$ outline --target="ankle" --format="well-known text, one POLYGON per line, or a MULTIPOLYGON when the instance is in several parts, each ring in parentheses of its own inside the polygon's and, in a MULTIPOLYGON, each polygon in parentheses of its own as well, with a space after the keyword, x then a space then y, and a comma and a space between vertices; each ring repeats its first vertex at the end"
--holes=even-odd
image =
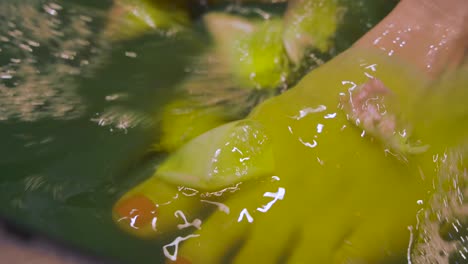
POLYGON ((450 0, 439 3, 443 0, 403 0, 388 16, 356 43, 355 47, 376 49, 389 55, 397 57, 403 61, 418 68, 432 77, 436 77, 448 69, 457 67, 462 61, 468 45, 468 28, 467 24, 468 12, 468 1, 462 0, 450 0))

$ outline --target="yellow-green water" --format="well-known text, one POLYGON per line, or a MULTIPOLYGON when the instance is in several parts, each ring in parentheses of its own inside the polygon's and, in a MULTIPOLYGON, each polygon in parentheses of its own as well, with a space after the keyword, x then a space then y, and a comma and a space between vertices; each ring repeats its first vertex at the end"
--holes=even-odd
MULTIPOLYGON (((149 117, 172 97, 171 91, 186 75, 191 61, 204 50, 207 40, 203 33, 170 37, 153 34, 121 43, 111 43, 99 37, 110 2, 78 1, 71 3, 56 2, 64 9, 57 9, 58 15, 51 15, 51 2, 32 1, 6 1, 0 5, 0 18, 10 22, 1 26, 0 34, 11 40, 0 43, 0 57, 2 73, 9 73, 2 79, 0 129, 2 147, 0 151, 2 174, 0 178, 0 196, 2 216, 27 228, 54 238, 83 250, 129 263, 163 263, 163 246, 173 241, 176 235, 168 235, 158 240, 144 240, 125 233, 114 224, 111 213, 113 204, 122 194, 153 174, 155 165, 166 156, 161 153, 147 153, 156 140, 156 122, 149 117), (26 18, 32 14, 41 26, 53 17, 58 21, 55 30, 66 34, 56 34, 45 26, 39 35, 26 18), (17 47, 25 42, 32 50, 17 47), (22 34, 15 33, 15 26, 22 34)), ((407 242, 410 234, 403 223, 414 223, 412 212, 421 207, 415 202, 426 197, 424 185, 419 178, 402 175, 409 170, 412 176, 420 175, 391 157, 381 159, 382 150, 364 139, 353 145, 347 143, 361 132, 349 128, 340 133, 339 128, 346 123, 341 113, 334 119, 324 119, 324 113, 333 115, 337 110, 333 102, 337 92, 330 92, 329 87, 339 87, 339 81, 355 78, 353 72, 345 73, 337 67, 333 78, 302 81, 297 89, 269 102, 252 114, 252 118, 264 124, 273 135, 277 150, 275 160, 279 161, 277 174, 279 181, 263 179, 264 185, 240 184, 241 192, 232 195, 243 195, 253 210, 270 201, 261 196, 266 192, 275 192, 282 188, 286 190, 285 199, 276 202, 269 213, 253 215, 255 226, 260 227, 252 237, 252 246, 259 242, 253 239, 277 236, 279 240, 269 239, 268 253, 274 258, 272 247, 285 256, 293 251, 293 245, 299 248, 314 245, 314 250, 306 251, 317 259, 329 257, 335 238, 345 236, 363 218, 370 229, 355 229, 385 241, 388 235, 404 238, 393 240, 407 242), (310 115, 300 120, 290 119, 306 107, 315 107, 320 105, 328 106, 325 112, 310 115), (340 224, 357 210, 363 214, 352 218, 340 224), (322 124, 324 137, 316 133, 318 124, 322 124), (321 229, 321 226, 339 226, 338 230, 321 229), (334 161, 343 160, 343 155, 352 157, 343 164, 334 161), (361 167, 367 167, 362 175, 357 173, 361 167), (312 105, 309 98, 321 98, 312 105), (297 241, 289 246, 284 241, 297 241), (382 225, 396 222, 400 225, 382 225), (314 139, 318 145, 313 149, 314 139)), ((384 12, 367 21, 360 17, 356 24, 345 25, 338 33, 337 49, 331 56, 346 48, 367 28, 377 21, 384 12)), ((221 231, 208 228, 205 243, 220 247, 229 247, 229 236, 249 237, 242 229, 227 227, 221 231), (225 232, 225 241, 218 235, 225 232)), ((243 209, 245 201, 240 199, 229 204, 232 212, 243 209)), ((406 245, 395 244, 397 258, 405 258, 406 245)), ((211 204, 205 204, 199 218, 214 210, 211 204)), ((208 249, 207 255, 216 257, 216 247, 208 249)), ((356 243, 367 240, 368 236, 356 236, 356 243)), ((366 248, 362 252, 375 252, 374 248, 366 248)), ((253 253, 247 251, 243 256, 251 258, 253 253)), ((188 190, 175 190, 182 195, 188 190)), ((298 259, 309 258, 299 254, 298 259)), ((378 249, 379 243, 372 244, 378 249)))

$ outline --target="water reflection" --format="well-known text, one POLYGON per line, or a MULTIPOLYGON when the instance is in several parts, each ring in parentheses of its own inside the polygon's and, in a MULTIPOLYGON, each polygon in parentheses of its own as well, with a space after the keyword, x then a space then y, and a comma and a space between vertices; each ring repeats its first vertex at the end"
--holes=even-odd
POLYGON ((0 6, 0 18, 3 22, 0 28, 0 74, 1 78, 0 87, 0 120, 17 120, 34 121, 46 118, 62 119, 74 119, 79 117, 85 112, 85 105, 82 97, 77 93, 76 76, 84 76, 91 72, 93 65, 98 64, 101 59, 100 53, 104 42, 93 30, 99 22, 88 16, 93 14, 92 10, 73 8, 52 2, 36 0, 38 1, 1 1, 0 6))
POLYGON ((185 222, 182 224, 178 224, 177 227, 179 230, 184 229, 190 227, 194 227, 197 229, 201 229, 202 220, 201 222, 201 220, 197 218, 192 221, 193 222, 188 222, 185 215, 184 214, 181 210, 178 210, 174 213, 176 218, 180 218, 185 222))
POLYGON ((272 207, 274 203, 275 203, 279 200, 283 200, 285 195, 285 189, 281 187, 280 187, 276 193, 267 192, 262 196, 272 198, 274 199, 267 204, 261 207, 257 208, 258 211, 265 213, 272 207))
POLYGON ((171 243, 164 246, 163 247, 163 251, 165 256, 169 259, 176 262, 179 249, 179 244, 184 241, 191 238, 195 238, 199 236, 200 235, 196 235, 192 234, 184 237, 178 237, 172 242, 171 243), (172 246, 174 249, 173 253, 170 253, 169 250, 172 246))
POLYGON ((239 217, 237 221, 239 222, 243 221, 244 217, 245 218, 247 222, 252 223, 254 220, 252 216, 250 214, 248 210, 248 209, 245 208, 240 212, 239 217))
POLYGON ((222 203, 218 202, 211 201, 205 200, 199 200, 202 202, 212 204, 217 206, 219 210, 227 214, 230 214, 230 208, 226 205, 222 203))
POLYGON ((466 147, 459 149, 435 155, 432 158, 439 177, 433 184, 434 194, 429 202, 427 202, 428 206, 418 214, 418 223, 415 227, 417 232, 417 239, 425 242, 416 244, 411 256, 413 263, 464 263, 466 259, 466 250, 468 239, 466 231, 467 226, 465 221, 467 216, 467 208, 464 198, 467 194, 462 182, 465 182, 468 178, 468 174, 466 168, 466 147))
POLYGON ((322 105, 320 105, 315 108, 312 108, 308 107, 300 110, 298 115, 291 117, 297 120, 300 120, 305 117, 309 115, 310 114, 322 112, 326 110, 327 109, 326 106, 322 105))

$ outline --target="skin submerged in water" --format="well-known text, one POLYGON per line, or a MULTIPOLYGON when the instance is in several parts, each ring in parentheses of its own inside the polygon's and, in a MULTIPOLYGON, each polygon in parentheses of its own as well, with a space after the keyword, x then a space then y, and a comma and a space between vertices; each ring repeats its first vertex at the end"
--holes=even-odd
MULTIPOLYGON (((184 243, 177 255, 193 263, 220 263, 230 252, 234 263, 249 263, 253 259, 260 263, 273 263, 282 260, 292 263, 360 263, 365 262, 376 263, 405 255, 409 234, 407 227, 414 224, 416 211, 422 208, 418 201, 427 199, 434 174, 432 155, 441 149, 414 149, 427 144, 434 135, 416 129, 422 126, 407 113, 409 106, 400 99, 420 92, 428 81, 416 71, 408 69, 399 62, 362 52, 358 46, 309 74, 295 87, 287 93, 264 102, 246 119, 246 129, 236 130, 236 123, 213 130, 195 139, 172 157, 183 156, 183 159, 171 158, 161 167, 165 169, 157 175, 169 181, 174 181, 173 174, 180 172, 175 181, 185 182, 184 177, 193 177, 202 181, 210 180, 211 172, 219 173, 219 169, 247 168, 241 179, 266 176, 258 185, 244 187, 223 205, 230 210, 217 211, 201 224, 201 230, 189 236, 183 237, 184 243), (222 150, 216 155, 218 148, 233 141, 226 140, 229 134, 240 140, 234 146, 240 151, 251 146, 251 138, 259 145, 253 157, 273 154, 273 158, 250 164, 246 163, 250 155, 241 157, 244 161, 235 161, 233 154, 222 150), (386 99, 362 105, 351 104, 353 98, 360 98, 359 102, 368 102, 381 95, 386 99), (252 176, 247 169, 266 168, 260 175, 252 176), (398 100, 386 100, 389 89, 398 100), (254 126, 256 133, 241 134, 254 126), (259 141, 253 134, 263 135, 259 141), (408 124, 415 124, 412 132, 408 124), (375 109, 393 109, 388 112, 375 109), (419 133, 424 140, 420 143, 419 133), (399 141, 392 141, 395 135, 399 141), (357 120, 366 119, 361 124, 357 120)), ((145 184, 132 190, 130 194, 161 195, 153 191, 165 187, 153 177, 154 185, 145 184)), ((129 199, 120 200, 115 208, 126 208, 129 199)), ((231 177, 222 184, 215 184, 214 189, 233 182, 231 177)), ((406 41, 411 44, 415 36, 408 33, 406 41)), ((416 66, 427 58, 414 59, 416 66)), ((185 211, 194 205, 180 204, 185 211)), ((157 221, 166 219, 161 214, 157 221)), ((208 185, 196 188, 210 189, 208 185)), ((146 210, 145 202, 139 208, 146 210)), ((393 53, 405 52, 403 48, 393 53)), ((236 174, 220 174, 222 177, 236 174)), ((197 214, 190 214, 192 220, 197 214)))
POLYGON ((337 52, 338 42, 354 42, 356 38, 364 33, 366 26, 373 25, 395 4, 391 1, 383 0, 378 1, 368 0, 351 1, 345 0, 293 0, 288 2, 287 10, 281 19, 272 14, 265 18, 249 19, 236 15, 217 12, 210 12, 203 17, 203 21, 214 42, 213 48, 209 49, 190 67, 196 69, 177 89, 179 93, 174 101, 166 105, 162 113, 155 116, 161 116, 160 133, 154 149, 171 153, 188 141, 212 128, 225 123, 243 118, 260 102, 292 86, 307 68, 317 66, 337 52), (347 30, 349 35, 337 38, 336 30, 347 30))
POLYGON ((430 178, 431 156, 426 153, 415 156, 405 153, 395 153, 382 142, 371 142, 373 135, 366 135, 346 118, 349 112, 343 110, 339 103, 340 93, 346 92, 356 84, 362 84, 368 81, 367 73, 379 78, 390 87, 404 86, 411 82, 413 87, 419 84, 404 72, 381 60, 369 58, 363 62, 358 54, 340 57, 310 74, 290 91, 259 106, 250 117, 263 125, 273 144, 275 171, 269 176, 277 176, 281 180, 260 190, 252 190, 240 193, 226 203, 232 215, 217 213, 210 218, 198 233, 200 237, 186 242, 180 254, 196 263, 219 263, 228 249, 243 240, 243 245, 234 259, 234 263, 248 263, 248 259, 261 258, 261 263, 274 263, 277 259, 288 257, 288 263, 299 263, 309 260, 313 263, 340 263, 349 257, 374 263, 380 259, 400 256, 407 243, 408 231, 406 227, 414 222, 414 213, 420 208, 416 201, 425 200, 430 178), (283 199, 276 202, 267 213, 257 209, 269 201, 263 197, 265 191, 274 192, 281 188, 286 192, 283 199), (228 226, 220 246, 217 238, 219 231, 215 226, 228 226), (237 218, 245 208, 253 219, 252 223, 237 218), (376 63, 380 66, 374 72, 365 68, 376 63), (401 78, 394 80, 392 74, 401 71, 401 78), (423 168, 427 178, 422 180, 419 168, 423 168), (311 87, 327 87, 322 92, 311 87))
MULTIPOLYGON (((239 181, 271 174, 273 169, 271 149, 268 145, 269 138, 264 135, 263 128, 256 122, 235 122, 224 125, 194 140, 190 140, 217 126, 239 118, 249 105, 243 99, 256 91, 267 94, 289 79, 294 62, 290 62, 283 44, 283 25, 279 19, 250 21, 236 16, 210 12, 204 19, 216 45, 214 54, 222 60, 219 64, 208 65, 208 73, 223 76, 227 75, 233 86, 238 86, 234 94, 221 87, 213 87, 213 85, 222 86, 226 84, 201 76, 193 76, 182 84, 182 91, 187 94, 167 105, 162 113, 161 130, 161 137, 155 149, 174 152, 159 168, 155 176, 131 190, 117 204, 114 211, 114 219, 126 230, 139 236, 148 237, 173 229, 174 204, 171 209, 159 210, 151 210, 145 205, 148 201, 161 202, 177 194, 167 189, 163 192, 157 185, 166 186, 162 181, 205 190, 213 190, 239 181), (201 147, 206 150, 199 156, 199 161, 194 162, 193 158, 201 147), (142 228, 135 226, 142 218, 149 219, 142 228), (226 156, 232 146, 236 146, 236 153, 226 156), (135 211, 127 210, 130 204, 134 204, 135 211), (215 156, 220 152, 223 158, 217 160, 215 156), (156 220, 158 224, 158 232, 153 225, 156 220), (222 147, 226 142, 230 142, 231 146, 222 147), (194 171, 193 163, 200 165, 194 171), (232 96, 224 99, 226 93, 232 96), (228 101, 228 107, 221 104, 228 101), (236 102, 244 104, 235 106, 236 102), (218 170, 217 167, 229 169, 218 170), (147 199, 142 199, 144 193, 147 199)), ((336 27, 321 26, 321 34, 302 32, 310 38, 324 43, 332 36, 336 27)), ((284 27, 290 31, 303 26, 308 23, 295 24, 288 21, 284 27)), ((311 47, 313 43, 292 48, 304 56, 306 48, 311 47)), ((331 14, 327 19, 332 25, 336 25, 337 14, 331 14)), ((294 5, 292 10, 303 11, 303 5, 294 5)), ((326 4, 315 9, 335 9, 326 4)), ((188 206, 200 208, 190 202, 184 208, 188 206)), ((329 1, 330 6, 336 5, 335 1, 329 1)), ((289 16, 296 14, 288 9, 289 16)))
POLYGON ((194 65, 198 72, 191 75, 177 88, 179 95, 176 100, 166 105, 162 111, 160 127, 161 133, 156 149, 160 151, 172 152, 195 137, 209 130, 225 123, 243 118, 259 102, 273 95, 293 82, 308 50, 314 47, 324 52, 331 48, 332 37, 335 31, 339 18, 335 1, 306 1, 314 4, 314 12, 318 14, 312 21, 298 21, 297 17, 305 11, 302 1, 291 1, 286 13, 286 21, 274 16, 268 19, 247 19, 239 16, 217 12, 210 12, 203 17, 203 21, 214 42, 214 46, 199 58, 200 62, 194 65), (301 45, 292 45, 295 41, 288 40, 293 32, 304 37, 308 41, 300 40, 301 45), (303 31, 305 26, 318 29, 310 32, 303 31), (323 25, 317 27, 317 19, 322 19, 323 25))
POLYGON ((281 45, 281 33, 282 25, 279 19, 253 22, 236 16, 214 12, 205 16, 204 20, 215 42, 214 47, 205 54, 201 56, 199 65, 195 65, 197 70, 205 73, 195 73, 182 83, 178 89, 179 95, 175 100, 164 107, 161 117, 161 135, 159 139, 158 149, 169 152, 173 152, 193 138, 215 127, 244 117, 257 101, 264 97, 272 96, 277 88, 286 82, 291 71, 288 59, 281 45))
MULTIPOLYGON (((467 97, 461 88, 465 83, 459 79, 457 88, 438 93, 446 95, 444 104, 441 100, 433 99, 439 103, 417 101, 417 97, 434 98, 424 92, 429 80, 415 70, 410 70, 386 57, 381 58, 359 52, 359 47, 389 48, 384 55, 393 50, 393 54, 405 56, 409 51, 398 44, 396 47, 379 45, 377 38, 389 42, 399 36, 410 45, 420 46, 421 42, 438 43, 447 36, 423 33, 433 26, 423 23, 403 24, 404 28, 418 29, 416 34, 397 35, 401 28, 394 24, 394 28, 388 29, 389 22, 401 19, 395 13, 379 25, 381 30, 374 30, 371 44, 360 42, 356 47, 308 75, 292 90, 261 105, 250 117, 264 124, 274 143, 275 175, 281 180, 268 191, 272 192, 279 187, 284 189, 285 195, 275 203, 267 215, 258 209, 269 200, 262 196, 264 190, 248 190, 226 202, 234 216, 250 213, 250 221, 217 212, 206 221, 196 237, 185 242, 179 254, 193 263, 218 263, 234 250, 233 263, 247 263, 253 259, 261 263, 274 263, 281 259, 291 263, 378 263, 395 259, 404 262, 410 234, 408 226, 415 225, 416 213, 428 199, 437 166, 432 160, 432 154, 442 151, 448 145, 441 142, 443 137, 453 133, 466 138, 466 128, 457 124, 455 132, 423 129, 439 127, 441 120, 463 119, 467 109, 457 102, 457 107, 444 107, 467 97), (356 124, 357 116, 362 117, 363 112, 353 118, 353 110, 362 109, 358 106, 346 109, 341 98, 353 98, 354 92, 363 97, 361 102, 369 102, 377 97, 372 92, 387 93, 386 88, 390 89, 399 102, 381 106, 393 110, 385 123, 390 123, 395 128, 402 127, 408 134, 403 146, 388 141, 387 130, 378 130, 380 122, 356 124), (427 110, 437 106, 437 119, 427 115, 427 110), (370 98, 358 90, 370 87, 370 98), (429 149, 412 149, 429 144, 429 149), (220 232, 220 226, 230 226, 220 232)), ((459 47, 432 53, 423 53, 412 60, 414 67, 425 69, 443 68, 444 60, 427 61, 431 56, 454 57, 465 48, 463 42, 459 47)), ((464 35, 453 34, 445 44, 452 45, 464 35)), ((427 75, 434 79, 437 75, 433 70, 426 70, 427 75)), ((448 87, 431 87, 440 91, 448 87)), ((374 116, 374 112, 367 112, 368 118, 374 116)), ((453 24, 444 24, 449 31, 453 24)), ((409 8, 401 5, 399 10, 409 8)))

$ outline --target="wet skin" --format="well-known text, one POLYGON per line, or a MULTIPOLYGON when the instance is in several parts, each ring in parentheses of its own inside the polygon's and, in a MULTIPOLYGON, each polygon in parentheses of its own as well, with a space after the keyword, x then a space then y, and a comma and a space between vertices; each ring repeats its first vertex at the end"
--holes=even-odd
MULTIPOLYGON (((170 199, 178 192, 166 181, 180 186, 185 181, 187 186, 201 191, 221 189, 237 182, 253 179, 251 188, 248 183, 224 202, 222 198, 214 201, 223 202, 229 209, 229 214, 222 210, 217 211, 201 224, 201 229, 184 241, 178 255, 196 263, 219 263, 231 249, 241 244, 240 250, 234 255, 234 263, 246 263, 253 258, 264 263, 274 263, 280 259, 286 259, 291 263, 342 263, 346 260, 375 263, 379 261, 404 256, 409 236, 408 226, 415 225, 415 214, 421 207, 417 201, 426 199, 431 181, 433 164, 430 150, 414 154, 397 149, 377 135, 372 135, 372 127, 363 127, 371 132, 367 134, 349 118, 350 110, 343 106, 343 93, 347 94, 353 86, 369 82, 370 75, 381 80, 390 90, 403 91, 409 84, 412 88, 420 85, 418 80, 413 79, 414 73, 406 70, 402 67, 368 56, 363 57, 355 55, 344 54, 306 76, 296 87, 280 96, 271 99, 258 106, 247 119, 268 138, 268 146, 252 156, 272 153, 273 159, 264 159, 254 164, 246 162, 237 163, 229 156, 231 151, 221 152, 220 157, 229 157, 220 166, 242 168, 243 164, 249 169, 243 174, 226 177, 222 174, 213 174, 212 160, 216 147, 232 141, 221 139, 219 145, 214 134, 206 139, 201 136, 195 139, 199 147, 191 147, 190 143, 178 152, 161 166, 153 177, 127 193, 116 205, 116 218, 130 232, 143 237, 153 237, 176 228, 174 213, 179 210, 183 212, 189 221, 196 219, 203 204, 199 195, 190 198, 170 199), (144 202, 133 207, 141 208, 140 219, 152 219, 151 214, 157 214, 157 232, 153 228, 152 221, 136 222, 137 226, 129 227, 128 220, 135 215, 119 215, 119 208, 127 208, 129 200, 141 201, 141 194, 161 207, 150 212, 144 202), (274 204, 267 210, 258 210, 271 201, 276 197, 274 204), (167 201, 173 201, 169 206, 160 205, 167 201), (207 174, 218 178, 214 182, 207 174), (205 185, 192 181, 194 177, 205 185), (252 217, 250 222, 245 212, 252 217), (172 159, 184 161, 174 163, 172 159), (392 78, 397 73, 400 78, 392 78)), ((245 150, 245 144, 241 141, 236 146, 241 150, 245 150)))
POLYGON ((302 63, 312 47, 328 52, 332 45, 332 37, 336 31, 339 14, 336 1, 314 1, 291 1, 284 19, 272 18, 263 20, 249 19, 220 12, 209 12, 203 17, 203 21, 213 40, 213 46, 198 58, 199 62, 191 67, 200 68, 207 73, 193 74, 176 88, 178 94, 177 99, 168 104, 155 116, 161 116, 159 143, 155 145, 157 150, 171 153, 195 137, 215 127, 243 117, 260 101, 277 93, 279 88, 283 89, 296 79, 302 63), (300 20, 305 12, 317 14, 310 19, 300 20))
POLYGON ((291 263, 373 263, 403 256, 407 246, 409 235, 408 226, 415 224, 415 214, 420 207, 417 200, 425 200, 431 177, 432 160, 429 152, 415 155, 409 153, 393 154, 391 148, 371 135, 362 136, 364 131, 348 120, 339 103, 340 93, 346 93, 352 83, 359 84, 367 82, 366 72, 380 79, 389 87, 405 86, 412 82, 404 74, 395 80, 384 65, 379 63, 376 72, 364 68, 377 62, 370 59, 364 63, 356 57, 350 59, 343 56, 310 74, 292 90, 259 106, 250 117, 263 125, 273 143, 275 174, 280 180, 269 186, 240 193, 225 203, 230 207, 231 216, 216 211, 204 224, 202 229, 196 233, 201 235, 185 242, 180 254, 194 263, 219 263, 231 247, 241 243, 240 249, 234 257, 234 263, 247 263, 253 259, 262 263, 274 263, 285 258, 291 263), (277 201, 266 214, 256 209, 271 200, 263 197, 265 191, 274 192, 283 187, 285 191, 284 199, 277 201), (238 223, 238 216, 245 207, 254 219, 251 224, 244 220, 238 223))
MULTIPOLYGON (((411 92, 423 86, 425 77, 418 78, 419 74, 387 58, 383 59, 355 50, 341 55, 308 75, 291 90, 260 105, 246 119, 268 138, 268 145, 253 154, 260 156, 272 154, 273 158, 256 164, 245 162, 236 163, 233 154, 222 154, 226 157, 220 168, 249 168, 239 174, 213 174, 213 153, 226 143, 227 136, 233 130, 225 129, 212 130, 195 139, 178 151, 161 166, 152 178, 127 193, 116 205, 116 211, 130 199, 141 194, 158 205, 158 231, 154 232, 148 222, 129 230, 136 235, 153 236, 174 229, 174 215, 177 210, 182 210, 190 221, 199 216, 202 197, 196 195, 187 202, 177 199, 164 208, 159 201, 170 200, 171 183, 179 186, 187 176, 191 179, 189 187, 210 192, 242 181, 241 189, 226 199, 215 199, 229 209, 216 211, 201 223, 201 229, 173 241, 181 243, 177 253, 167 257, 193 263, 219 263, 229 258, 235 263, 250 263, 254 258, 257 263, 275 263, 285 261, 289 263, 376 263, 405 258, 410 234, 408 227, 415 225, 417 213, 429 197, 436 166, 431 159, 440 149, 430 148, 432 133, 411 128, 421 128, 421 124, 405 122, 406 110, 402 98, 411 97, 411 92), (364 96, 360 102, 365 103, 382 96, 385 100, 377 100, 373 107, 350 106, 350 99, 354 97, 364 96), (386 118, 375 118, 375 109, 390 109, 386 118), (250 169, 267 168, 260 174, 251 174, 250 169), (399 140, 397 132, 410 132, 403 140, 399 140), (357 87, 367 87, 367 92, 360 94, 357 87), (424 140, 418 143, 418 135, 424 135, 424 140), (211 181, 213 175, 221 181, 211 181), (385 88, 377 87, 380 81, 385 88), (180 164, 173 160, 184 160, 180 164), (357 123, 358 118, 366 121, 357 123), (393 96, 396 100, 385 99, 393 96), (203 185, 195 182, 198 178, 203 185)), ((237 146, 242 150, 252 138, 247 135, 247 140, 239 141, 237 146)), ((126 218, 121 214, 114 217, 126 218)))

